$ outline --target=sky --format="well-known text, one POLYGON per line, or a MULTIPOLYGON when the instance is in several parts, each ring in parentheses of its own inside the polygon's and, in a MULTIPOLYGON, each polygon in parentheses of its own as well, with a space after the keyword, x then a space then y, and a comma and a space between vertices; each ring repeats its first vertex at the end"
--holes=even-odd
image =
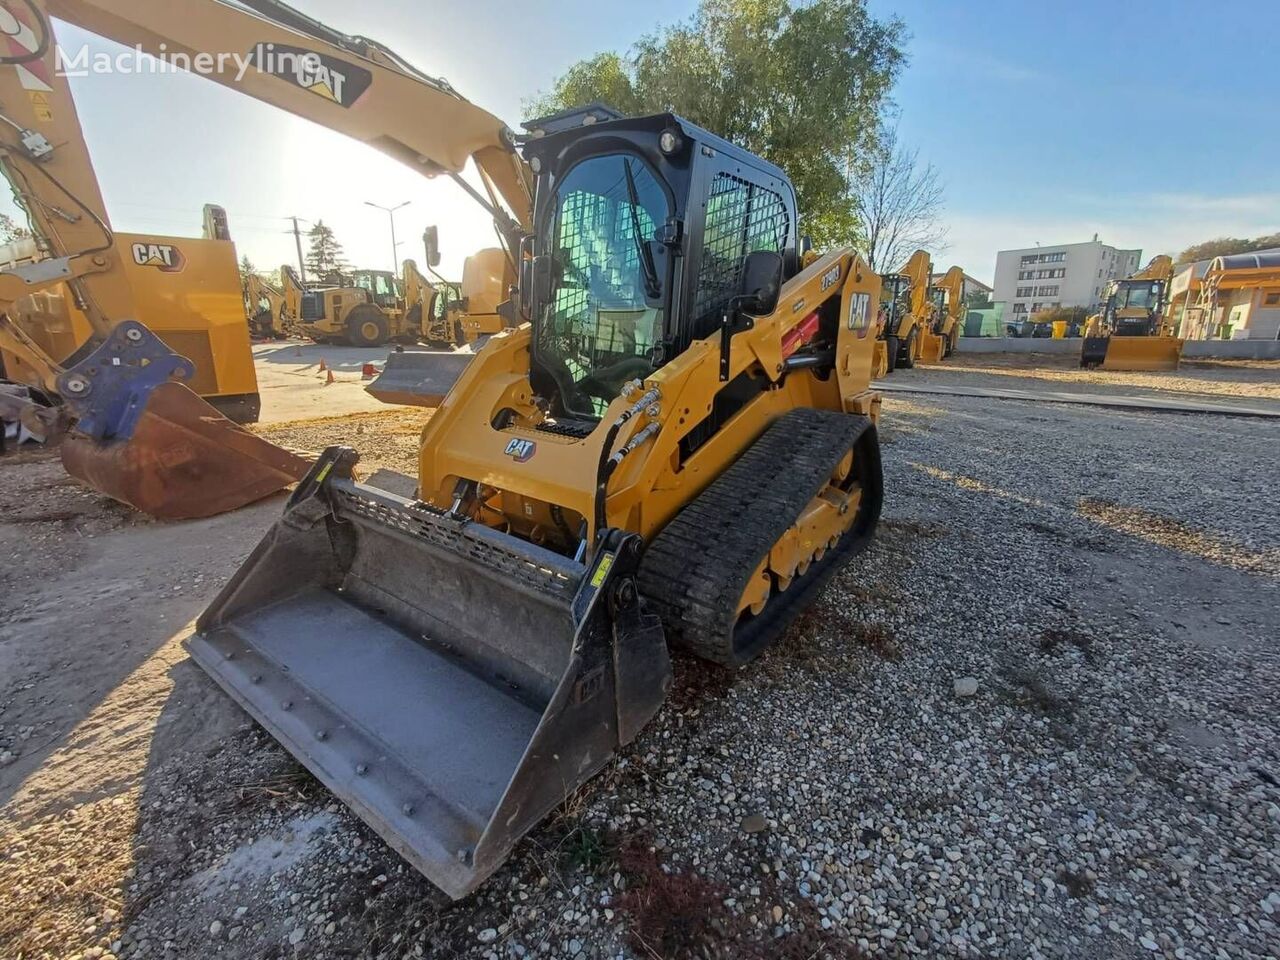
MULTIPOLYGON (((1280 230, 1280 114, 1275 97, 1275 41, 1280 32, 1280 3, 1270 0, 1233 3, 1230 15, 1192 0, 1034 3, 999 0, 868 0, 876 17, 900 16, 910 33, 907 64, 892 94, 899 139, 936 168, 945 188, 946 250, 933 252, 939 268, 955 263, 990 283, 998 249, 1099 239, 1150 256, 1223 235, 1251 236, 1280 230)), ((400 258, 421 256, 421 233, 428 224, 439 225, 445 275, 459 277, 464 256, 495 241, 481 210, 448 180, 427 180, 377 151, 198 77, 171 75, 91 76, 71 82, 113 225, 121 231, 198 237, 203 203, 226 206, 237 248, 262 269, 297 260, 287 216, 330 224, 354 265, 388 269, 393 263, 387 215, 364 204, 410 204, 396 215, 400 258)), ((337 28, 378 39, 518 129, 524 100, 549 86, 576 59, 604 50, 624 50, 640 35, 691 15, 697 0, 572 0, 543 4, 439 0, 295 0, 303 11, 337 28)), ((57 36, 64 49, 118 50, 112 44, 60 23, 57 36)))

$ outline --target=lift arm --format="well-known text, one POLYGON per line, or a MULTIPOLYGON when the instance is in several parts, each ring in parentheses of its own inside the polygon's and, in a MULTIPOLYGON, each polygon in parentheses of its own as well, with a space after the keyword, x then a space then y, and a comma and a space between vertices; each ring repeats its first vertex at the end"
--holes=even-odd
POLYGON ((111 40, 141 49, 254 98, 364 142, 427 175, 448 174, 489 211, 506 238, 515 226, 529 230, 532 216, 531 175, 515 151, 513 134, 499 119, 463 98, 446 81, 423 74, 377 42, 342 34, 276 0, 245 0, 239 5, 219 0, 47 0, 48 13, 111 40), (474 160, 489 195, 485 198, 460 176, 468 160, 474 160))

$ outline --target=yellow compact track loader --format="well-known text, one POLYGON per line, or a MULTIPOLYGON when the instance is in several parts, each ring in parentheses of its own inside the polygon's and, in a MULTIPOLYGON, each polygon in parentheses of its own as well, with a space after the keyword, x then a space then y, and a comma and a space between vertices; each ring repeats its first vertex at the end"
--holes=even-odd
POLYGON ((964 300, 964 272, 959 266, 952 266, 943 277, 929 287, 929 295, 932 318, 930 323, 920 331, 920 359, 927 363, 938 362, 947 358, 955 351, 963 325, 966 312, 964 300))
POLYGON ((672 681, 668 642, 729 666, 745 663, 779 637, 838 569, 874 536, 882 501, 877 395, 869 387, 881 279, 849 248, 799 257, 795 191, 782 170, 671 114, 625 119, 589 108, 548 119, 523 145, 498 120, 370 39, 345 36, 273 0, 47 0, 48 11, 112 39, 148 50, 257 50, 254 69, 209 74, 218 82, 355 136, 425 172, 447 173, 491 214, 516 278, 516 296, 499 310, 514 321, 471 359, 422 433, 417 496, 405 498, 356 481, 356 451, 329 448, 291 495, 283 515, 201 617, 187 646, 194 659, 312 772, 432 881, 455 898, 470 892, 501 864, 520 837, 634 738, 661 706, 672 681), (473 161, 480 188, 459 176, 473 161), (294 51, 284 63, 266 55, 294 51))
POLYGON ((250 713, 421 871, 454 898, 465 895, 501 864, 519 838, 630 741, 661 706, 671 682, 668 642, 725 665, 743 665, 775 641, 847 559, 867 545, 883 499, 875 395, 869 388, 880 280, 851 249, 799 260, 795 192, 782 170, 671 114, 574 126, 571 115, 522 150, 538 177, 536 212, 519 282, 518 306, 530 322, 492 337, 466 368, 422 435, 417 498, 405 499, 355 481, 356 451, 331 447, 292 497, 282 517, 198 622, 189 651, 250 713))
POLYGON ((1104 304, 1101 313, 1089 319, 1082 345, 1080 367, 1128 371, 1154 371, 1177 370, 1184 342, 1174 335, 1165 317, 1169 283, 1173 272, 1172 259, 1164 254, 1152 259, 1144 269, 1123 280, 1109 282, 1104 293, 1104 304))
POLYGON ((924 250, 917 250, 896 273, 882 275, 883 293, 882 320, 878 327, 883 359, 877 354, 878 374, 890 373, 899 368, 911 368, 922 355, 923 335, 928 329, 933 317, 929 283, 932 267, 930 256, 924 250))

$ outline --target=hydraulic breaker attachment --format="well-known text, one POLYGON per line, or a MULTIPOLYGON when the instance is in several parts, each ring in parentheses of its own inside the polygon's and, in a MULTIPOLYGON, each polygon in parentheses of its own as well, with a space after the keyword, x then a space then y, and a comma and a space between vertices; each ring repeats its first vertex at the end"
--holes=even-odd
POLYGON ((177 380, 193 375, 192 362, 175 354, 142 324, 127 320, 119 325, 89 355, 70 365, 58 378, 58 390, 78 422, 60 445, 62 461, 69 474, 92 488, 157 518, 175 520, 210 516, 257 501, 300 480, 310 467, 310 460, 265 441, 231 421, 177 380))
POLYGON ((349 448, 331 447, 293 494, 282 516, 201 618, 187 645, 192 657, 263 726, 402 855, 454 899, 468 894, 499 866, 524 834, 630 741, 658 710, 671 684, 671 667, 660 621, 643 610, 635 584, 641 540, 614 528, 604 531, 585 565, 456 514, 354 482, 352 470, 358 456, 349 448))
POLYGON ((432 407, 438 407, 474 356, 473 352, 437 352, 403 351, 390 354, 380 375, 366 387, 366 391, 383 403, 432 407))
POLYGON ((1111 336, 1087 337, 1083 340, 1081 360, 1081 367, 1121 371, 1169 371, 1178 369, 1183 343, 1180 338, 1163 336, 1111 336))

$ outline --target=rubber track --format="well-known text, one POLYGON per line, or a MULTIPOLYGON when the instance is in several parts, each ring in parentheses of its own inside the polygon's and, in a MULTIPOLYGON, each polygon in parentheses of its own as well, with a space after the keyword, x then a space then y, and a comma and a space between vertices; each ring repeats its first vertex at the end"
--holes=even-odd
POLYGON ((745 663, 779 637, 846 558, 866 545, 874 530, 883 497, 877 432, 868 418, 834 411, 803 408, 788 412, 773 423, 743 455, 684 509, 651 541, 641 562, 637 583, 651 610, 661 617, 669 640, 706 659, 733 666, 745 663), (744 621, 735 639, 739 602, 747 583, 764 556, 829 480, 837 464, 856 443, 863 493, 858 519, 837 545, 784 592, 774 595, 760 616, 744 621))

